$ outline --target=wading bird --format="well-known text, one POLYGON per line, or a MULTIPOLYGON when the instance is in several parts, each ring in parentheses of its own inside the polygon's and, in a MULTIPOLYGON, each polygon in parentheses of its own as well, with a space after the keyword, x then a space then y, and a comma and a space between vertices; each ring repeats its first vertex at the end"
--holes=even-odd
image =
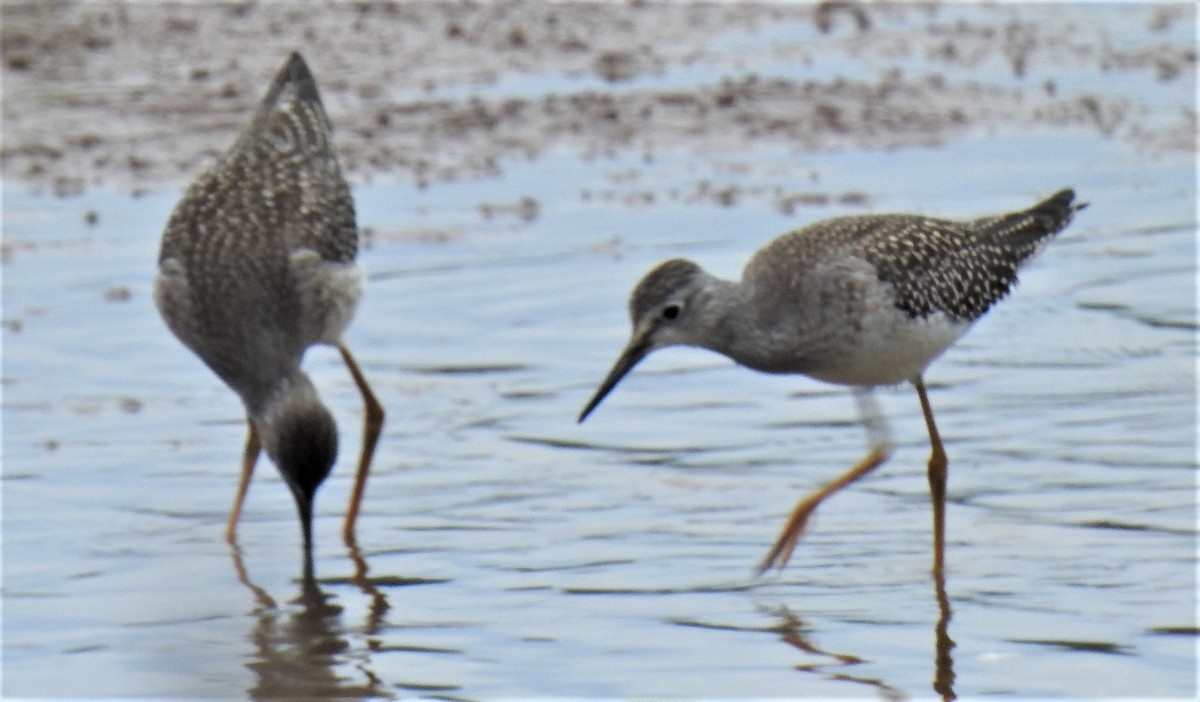
POLYGON ((628 306, 634 330, 630 341, 578 419, 581 423, 631 369, 654 350, 673 345, 702 347, 725 355, 739 364, 764 373, 798 374, 854 388, 870 441, 869 455, 835 481, 799 502, 759 571, 785 567, 810 515, 825 498, 871 472, 888 458, 892 450, 887 426, 872 395, 873 388, 909 380, 916 388, 933 448, 927 469, 934 509, 934 571, 942 573, 944 542, 944 509, 947 460, 922 378, 927 367, 1015 285, 1018 269, 1069 223, 1082 204, 1074 203, 1074 192, 1066 188, 1025 211, 956 222, 908 214, 848 216, 821 221, 782 235, 757 252, 747 264, 740 281, 722 280, 684 258, 666 261, 647 274, 635 288, 628 306))
POLYGON ((362 291, 362 274, 356 263, 358 237, 353 200, 335 156, 328 122, 314 79, 300 54, 293 53, 275 78, 249 126, 213 166, 198 177, 175 208, 162 237, 155 291, 156 306, 171 331, 241 398, 249 421, 240 481, 225 534, 232 544, 248 484, 260 451, 264 448, 295 497, 303 531, 306 573, 311 574, 313 496, 336 462, 338 436, 333 417, 321 402, 309 377, 300 368, 304 353, 312 344, 336 345, 364 399, 364 441, 343 533, 348 543, 354 544, 355 524, 373 452, 382 427, 384 413, 342 337, 353 316, 362 291))

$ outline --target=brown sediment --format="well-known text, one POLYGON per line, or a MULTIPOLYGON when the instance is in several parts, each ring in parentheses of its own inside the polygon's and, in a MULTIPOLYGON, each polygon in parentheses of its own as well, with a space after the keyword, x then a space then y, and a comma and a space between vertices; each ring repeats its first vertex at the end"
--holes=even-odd
MULTIPOLYGON (((251 113, 276 67, 289 50, 302 50, 318 77, 344 166, 352 180, 394 176, 420 185, 500 174, 506 157, 532 158, 557 147, 591 158, 626 153, 651 158, 662 149, 722 151, 764 147, 803 151, 841 148, 882 149, 941 143, 970 131, 1037 127, 1087 130, 1149 149, 1195 149, 1195 110, 1188 98, 1166 118, 1121 89, 1122 82, 1177 82, 1186 95, 1195 85, 1195 47, 1154 39, 1177 22, 1194 21, 1194 10, 1169 5, 1148 13, 1135 48, 1124 49, 1083 11, 1057 16, 1055 7, 991 8, 972 23, 946 18, 940 5, 679 3, 294 3, 108 4, 61 0, 2 5, 3 142, 0 157, 4 179, 69 196, 97 184, 136 192, 184 184, 229 143, 251 113), (721 40, 788 23, 811 28, 812 41, 760 42, 741 53, 719 49, 721 40), (1072 89, 1079 75, 1121 78, 1104 94, 1072 89), (666 80, 673 70, 702 69, 709 78, 684 82, 666 80), (900 64, 916 57, 931 70, 908 74, 900 64), (845 77, 835 68, 849 62, 866 69, 845 77), (794 73, 756 69, 763 65, 796 67, 794 73)), ((776 198, 784 210, 810 198, 854 196, 800 191, 776 198)), ((739 193, 713 191, 714 203, 733 204, 739 193)))

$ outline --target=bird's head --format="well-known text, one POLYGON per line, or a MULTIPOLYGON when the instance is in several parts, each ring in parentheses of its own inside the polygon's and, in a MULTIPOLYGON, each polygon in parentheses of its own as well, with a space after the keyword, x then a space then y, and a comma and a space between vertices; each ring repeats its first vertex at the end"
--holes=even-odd
POLYGON ((267 454, 275 464, 295 497, 300 514, 307 549, 311 542, 311 527, 313 499, 318 488, 331 471, 337 456, 338 440, 336 424, 331 414, 320 401, 310 380, 303 373, 297 372, 286 380, 267 407, 266 411, 256 419, 256 426, 267 454))
POLYGON ((578 421, 582 422, 592 411, 640 361, 656 349, 674 345, 705 345, 704 325, 707 320, 701 310, 705 302, 705 293, 711 289, 715 279, 693 262, 683 259, 672 259, 661 264, 644 276, 635 288, 629 301, 629 310, 633 329, 630 340, 596 393, 580 415, 578 421))

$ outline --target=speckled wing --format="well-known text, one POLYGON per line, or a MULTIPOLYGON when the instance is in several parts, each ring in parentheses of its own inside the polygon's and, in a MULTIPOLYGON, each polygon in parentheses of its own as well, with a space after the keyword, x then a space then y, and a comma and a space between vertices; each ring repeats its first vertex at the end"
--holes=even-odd
POLYGON ((939 311, 954 320, 971 321, 977 319, 1006 295, 1016 283, 1018 269, 1069 223, 1073 215, 1081 206, 1073 204, 1074 194, 1069 188, 1024 211, 963 222, 907 216, 885 217, 860 238, 855 248, 876 270, 879 278, 893 286, 896 306, 911 317, 922 318, 939 311))
MULTIPOLYGON (((778 261, 802 261, 819 268, 822 261, 840 261, 856 257, 870 265, 878 279, 891 285, 895 306, 911 318, 922 318, 940 312, 957 321, 973 321, 1006 295, 1016 281, 1018 268, 1036 253, 1044 243, 1068 224, 1074 212, 1083 206, 1072 204, 1074 193, 1065 189, 1036 206, 1020 212, 968 221, 956 221, 901 214, 864 215, 828 219, 783 235, 756 254, 747 267, 745 279, 775 279, 770 285, 780 286, 778 261)), ((789 289, 801 289, 804 280, 788 280, 789 289)))
POLYGON ((231 149, 231 154, 239 154, 267 176, 263 181, 270 186, 261 195, 264 199, 263 208, 280 212, 288 221, 283 231, 290 249, 308 248, 317 252, 324 260, 338 262, 353 261, 357 253, 358 237, 352 198, 335 156, 329 122, 322 105, 315 80, 302 58, 295 53, 276 77, 249 127, 231 149))
POLYGON ((352 269, 358 246, 353 201, 330 144, 329 126, 310 72, 300 57, 294 54, 277 76, 249 127, 220 159, 193 183, 169 219, 161 244, 155 300, 170 329, 232 387, 254 394, 261 379, 276 377, 303 354, 304 349, 323 335, 325 323, 309 303, 325 267, 352 269))

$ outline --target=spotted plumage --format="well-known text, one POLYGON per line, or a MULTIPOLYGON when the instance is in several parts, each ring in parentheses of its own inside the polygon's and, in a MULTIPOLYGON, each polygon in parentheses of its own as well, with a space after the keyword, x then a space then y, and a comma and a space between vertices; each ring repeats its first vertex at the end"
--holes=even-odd
MULTIPOLYGON (((246 485, 261 445, 276 464, 298 500, 308 553, 312 497, 334 463, 337 445, 337 429, 300 364, 307 347, 320 343, 338 345, 365 398, 370 449, 364 444, 364 459, 368 462, 383 414, 341 340, 361 296, 362 280, 356 261, 358 237, 353 200, 334 153, 329 125, 314 78, 300 54, 292 54, 272 83, 249 126, 211 167, 199 175, 173 211, 162 237, 155 291, 157 307, 171 331, 241 397, 246 409, 249 428, 242 481, 226 533, 232 539, 246 485)), ((347 520, 347 533, 352 532, 356 501, 347 520)), ((359 483, 365 478, 366 465, 360 462, 359 483)))
MULTIPOLYGON (((252 407, 260 408, 285 370, 297 365, 306 347, 322 339, 329 314, 325 310, 305 308, 305 284, 321 274, 321 266, 303 279, 292 258, 315 255, 332 272, 337 266, 352 267, 357 250, 357 231, 352 199, 329 142, 329 127, 313 78, 297 54, 278 75, 248 128, 219 160, 195 181, 172 213, 161 242, 159 261, 165 279, 184 289, 168 294, 160 308, 170 328, 252 407)), ((353 309, 359 292, 349 285, 343 305, 353 309)))
POLYGON ((880 465, 891 451, 885 425, 869 395, 872 387, 910 380, 917 388, 935 452, 930 463, 931 488, 944 499, 945 460, 922 379, 926 368, 1014 286, 1018 270, 1085 205, 1074 203, 1074 193, 1067 188, 1026 210, 961 222, 900 213, 832 218, 783 234, 754 254, 737 282, 714 277, 693 262, 677 258, 658 265, 637 284, 629 302, 633 337, 578 418, 582 422, 633 367, 654 350, 673 345, 691 345, 716 351, 747 367, 767 373, 801 373, 817 379, 855 387, 872 442, 871 454, 842 478, 798 505, 763 567, 785 564, 809 515, 825 497, 880 465))
POLYGON ((758 253, 750 267, 777 266, 779 260, 810 264, 854 256, 872 265, 879 280, 890 285, 895 306, 911 317, 922 318, 940 312, 957 321, 974 321, 1007 294, 1016 281, 1018 268, 1051 237, 1065 228, 1080 205, 1073 204, 1074 194, 1070 189, 1061 191, 1029 209, 1017 213, 966 221, 957 221, 900 214, 867 215, 836 218, 819 222, 781 236, 758 253))

